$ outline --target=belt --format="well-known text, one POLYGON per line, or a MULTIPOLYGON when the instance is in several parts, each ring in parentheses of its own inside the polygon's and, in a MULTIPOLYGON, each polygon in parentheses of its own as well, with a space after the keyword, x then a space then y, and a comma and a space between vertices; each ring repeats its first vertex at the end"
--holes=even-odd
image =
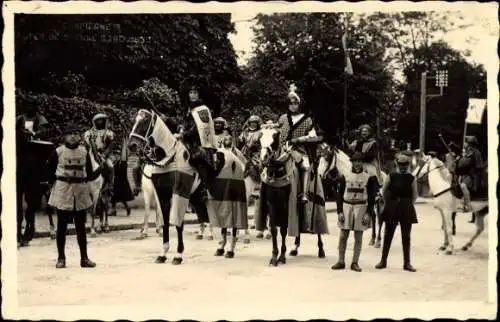
POLYGON ((359 205, 366 204, 367 202, 366 200, 352 201, 350 201, 344 200, 344 203, 352 205, 359 205))
POLYGON ((85 178, 78 178, 60 177, 55 178, 59 181, 65 182, 68 183, 86 183, 87 181, 87 179, 85 178))

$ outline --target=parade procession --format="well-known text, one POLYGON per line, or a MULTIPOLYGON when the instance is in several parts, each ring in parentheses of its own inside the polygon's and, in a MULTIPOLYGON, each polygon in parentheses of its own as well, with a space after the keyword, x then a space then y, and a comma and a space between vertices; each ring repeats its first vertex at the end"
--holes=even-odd
MULTIPOLYGON (((158 301, 176 291, 192 304, 203 301, 204 283, 222 303, 232 297, 270 299, 279 296, 320 298, 334 284, 333 297, 340 301, 365 300, 461 300, 486 298, 488 291, 489 231, 488 160, 495 156, 488 152, 487 119, 487 73, 479 58, 473 61, 446 42, 447 37, 420 21, 439 21, 447 12, 416 11, 363 16, 343 12, 311 13, 260 13, 240 21, 237 14, 94 15, 23 15, 15 17, 16 92, 15 96, 16 212, 3 210, 3 216, 15 216, 20 299, 31 305, 82 304, 102 296, 102 305, 130 305, 141 298, 133 289, 145 289, 144 301, 158 301), (424 28, 440 40, 407 41, 389 34, 404 22, 419 32, 424 28), (250 23, 255 25, 252 55, 239 53, 235 34, 250 23), (91 294, 85 285, 97 286, 91 294)), ((402 28, 399 32, 411 38, 412 32, 402 28)))

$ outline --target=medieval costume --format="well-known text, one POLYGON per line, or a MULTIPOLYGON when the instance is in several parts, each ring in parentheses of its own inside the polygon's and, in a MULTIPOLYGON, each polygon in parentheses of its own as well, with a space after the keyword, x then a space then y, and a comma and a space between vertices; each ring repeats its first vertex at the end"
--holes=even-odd
POLYGON ((259 158, 260 148, 260 138, 262 137, 261 126, 262 122, 260 116, 252 115, 246 122, 243 128, 243 131, 240 135, 238 139, 238 145, 243 153, 247 159, 252 159, 259 158))
POLYGON ((390 174, 385 181, 382 189, 383 193, 385 207, 382 214, 382 219, 386 224, 385 228, 381 260, 376 266, 377 269, 383 269, 387 267, 387 259, 396 227, 399 224, 401 228, 401 233, 403 249, 404 265, 404 270, 412 272, 416 271, 411 264, 410 257, 410 241, 412 225, 418 222, 414 204, 418 196, 416 181, 414 176, 408 172, 410 161, 406 155, 400 154, 397 159, 398 171, 390 174))
POLYGON ((220 117, 218 117, 214 119, 214 125, 215 137, 216 147, 219 148, 225 147, 225 143, 227 136, 231 136, 228 129, 229 127, 227 122, 224 118, 220 117))
POLYGON ((364 158, 363 162, 365 169, 369 174, 377 177, 380 186, 382 182, 381 171, 377 156, 378 151, 378 147, 376 141, 372 136, 372 129, 369 125, 365 124, 359 127, 360 133, 360 138, 351 143, 349 147, 351 154, 355 152, 361 152, 364 158))
POLYGON ((16 184, 17 206, 17 240, 20 246, 27 245, 33 238, 35 231, 35 213, 39 208, 41 203, 43 192, 43 188, 41 184, 44 174, 40 167, 46 162, 46 158, 53 148, 53 144, 37 145, 44 151, 34 151, 35 146, 32 141, 48 130, 49 124, 45 117, 39 113, 37 107, 33 105, 29 105, 24 114, 20 115, 16 118, 16 184), (26 221, 26 227, 24 235, 22 233, 22 225, 24 218, 26 221), (23 210, 23 198, 26 198, 27 208, 25 212, 23 210))
POLYGON ((482 171, 484 167, 482 155, 477 148, 477 139, 474 137, 466 137, 463 156, 457 161, 456 172, 459 176, 459 181, 462 191, 464 199, 464 211, 471 211, 471 192, 477 192, 479 188, 482 171))
POLYGON ((105 172, 103 176, 112 188, 114 184, 114 166, 112 158, 112 155, 115 142, 115 133, 109 127, 108 118, 107 114, 99 113, 92 118, 93 127, 85 132, 83 137, 86 145, 95 155, 94 156, 99 164, 105 165, 105 172))
POLYGON ((338 225, 341 230, 339 241, 339 258, 337 263, 331 267, 336 270, 345 268, 345 254, 347 246, 347 241, 350 231, 354 231, 355 242, 354 247, 354 252, 351 266, 351 270, 362 272, 358 263, 361 251, 363 231, 371 227, 371 215, 374 211, 375 197, 377 193, 377 180, 375 176, 370 176, 363 168, 363 163, 364 159, 362 153, 358 152, 351 157, 353 164, 352 172, 347 174, 339 179, 339 192, 337 200, 338 225))
POLYGON ((92 206, 92 202, 88 182, 95 179, 92 169, 90 156, 88 150, 83 146, 79 144, 79 137, 76 129, 69 129, 63 145, 59 146, 49 159, 48 166, 51 176, 50 180, 53 184, 48 204, 55 208, 58 216, 56 237, 58 253, 58 257, 56 268, 62 268, 66 267, 65 247, 67 226, 70 221, 74 221, 78 244, 80 249, 81 260, 80 263, 81 267, 94 267, 97 265, 88 258, 86 232, 85 224, 86 220, 86 210, 92 206))

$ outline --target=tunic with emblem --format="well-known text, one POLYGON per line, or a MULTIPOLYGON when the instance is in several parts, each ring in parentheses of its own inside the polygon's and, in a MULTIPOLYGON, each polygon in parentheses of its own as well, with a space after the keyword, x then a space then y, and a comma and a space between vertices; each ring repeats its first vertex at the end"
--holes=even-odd
POLYGON ((108 129, 97 130, 95 129, 90 129, 84 133, 84 139, 86 144, 90 146, 90 142, 91 138, 93 138, 97 149, 98 151, 96 152, 102 152, 106 150, 109 146, 110 143, 114 140, 115 136, 114 132, 108 129))
POLYGON ((417 187, 415 177, 409 173, 404 173, 392 172, 387 178, 383 188, 383 194, 385 203, 385 207, 381 218, 386 222, 394 224, 401 223, 418 223, 416 212, 414 205, 414 203, 418 195, 417 187))
POLYGON ((92 170, 90 156, 87 150, 84 146, 79 146, 73 149, 67 147, 64 144, 56 149, 49 159, 48 162, 49 173, 56 175, 49 181, 55 181, 52 187, 50 197, 48 202, 50 206, 60 210, 75 211, 85 210, 92 206, 91 196, 88 183, 87 182, 92 179, 92 170))
POLYGON ((337 199, 337 209, 342 209, 345 219, 343 223, 338 222, 338 228, 345 230, 363 231, 371 227, 371 223, 364 225, 363 222, 363 217, 372 213, 375 202, 375 198, 377 191, 377 186, 376 177, 370 175, 365 171, 358 173, 351 172, 339 178, 339 196, 337 199))

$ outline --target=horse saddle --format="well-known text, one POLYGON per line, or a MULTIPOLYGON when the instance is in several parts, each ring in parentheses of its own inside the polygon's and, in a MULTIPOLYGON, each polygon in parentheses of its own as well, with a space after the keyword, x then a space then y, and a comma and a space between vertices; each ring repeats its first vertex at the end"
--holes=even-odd
POLYGON ((457 176, 453 176, 453 178, 451 184, 451 192, 453 196, 459 199, 463 198, 463 193, 458 180, 457 176))

